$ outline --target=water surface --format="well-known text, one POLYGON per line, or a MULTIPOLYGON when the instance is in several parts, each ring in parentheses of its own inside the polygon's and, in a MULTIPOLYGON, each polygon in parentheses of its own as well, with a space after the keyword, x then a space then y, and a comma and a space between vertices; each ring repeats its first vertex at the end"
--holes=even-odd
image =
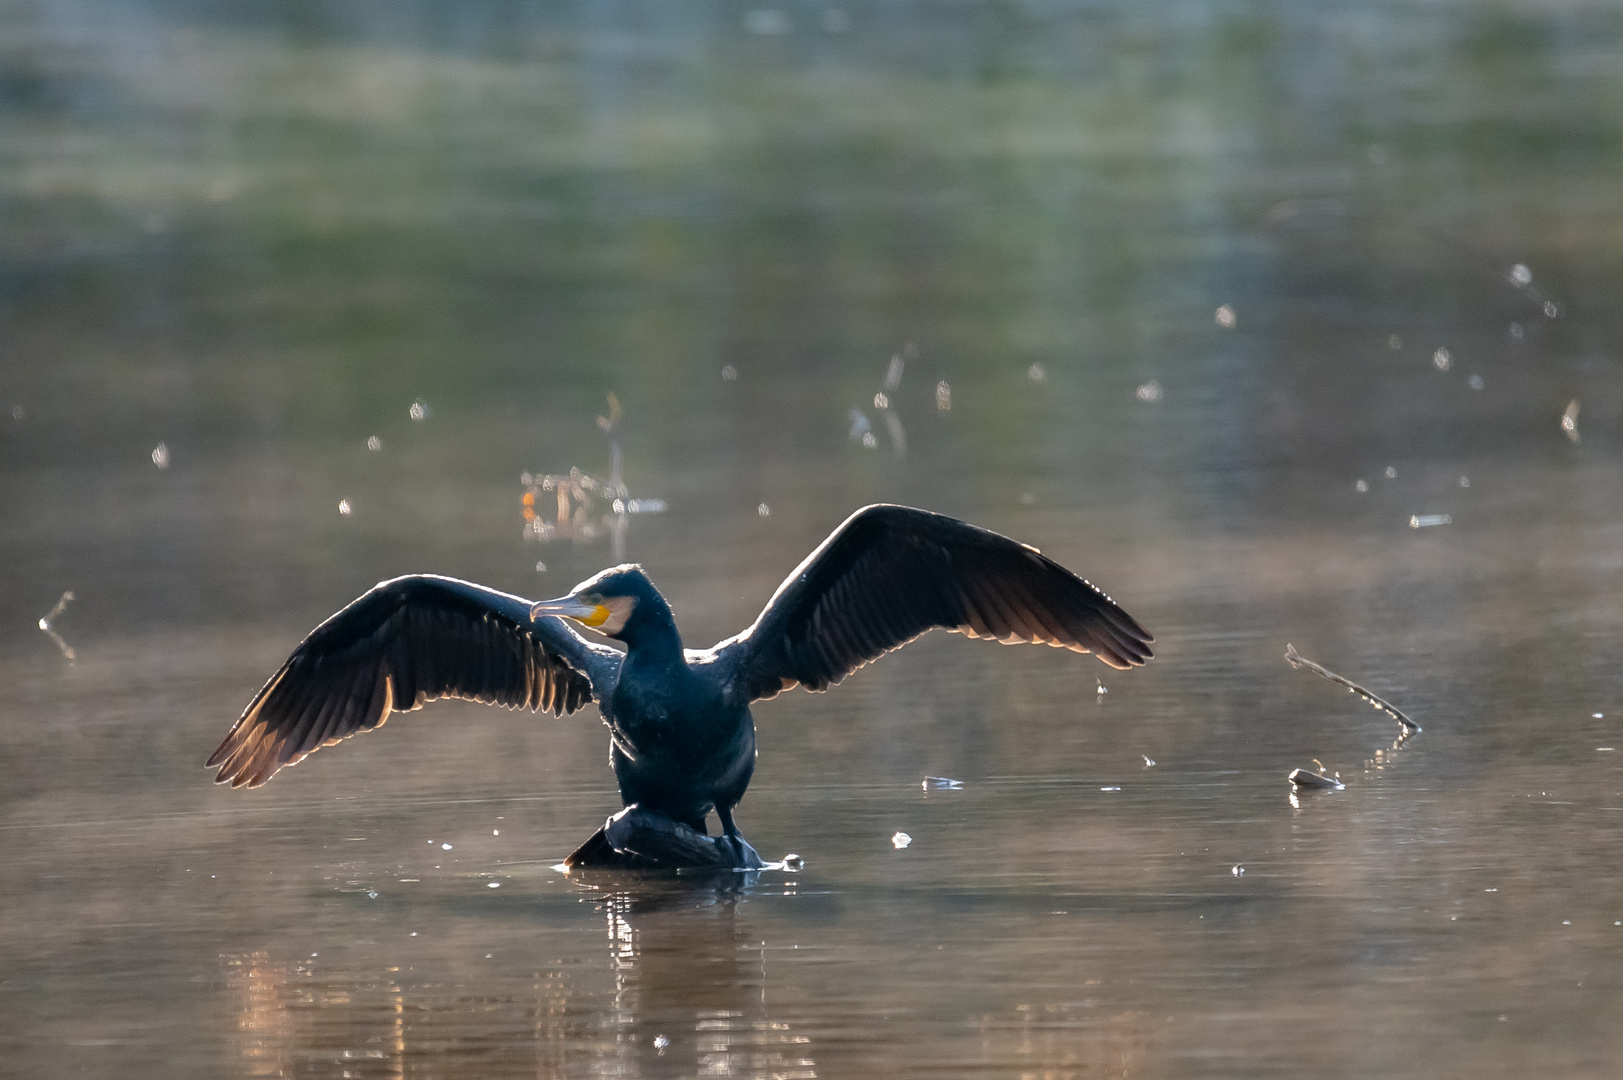
POLYGON ((1623 740, 1617 244, 1623 18, 1605 6, 1127 4, 793 7, 580 4, 540 14, 501 4, 307 5, 253 15, 206 3, 27 5, 0 16, 0 577, 0 1059, 19 1076, 1606 1076, 1623 1053, 1623 740), (1128 674, 1067 653, 931 635, 823 695, 791 694, 757 707, 762 758, 738 820, 763 855, 802 854, 805 869, 727 880, 565 877, 550 868, 618 806, 594 714, 558 720, 447 702, 313 757, 255 793, 214 788, 199 765, 261 682, 313 624, 378 579, 413 570, 455 574, 535 597, 557 595, 613 558, 608 540, 525 542, 521 474, 610 471, 599 415, 615 393, 627 487, 669 509, 632 518, 624 543, 671 599, 689 645, 704 646, 747 625, 786 572, 852 508, 885 498, 956 514, 1028 541, 1097 582, 1157 634, 1157 660, 1128 674), (1281 658, 1287 643, 1395 701, 1426 729, 1398 747, 1396 722, 1281 658), (1317 759, 1347 788, 1292 800, 1286 774, 1317 759), (69 589, 76 598, 53 622, 73 661, 35 623, 69 589))

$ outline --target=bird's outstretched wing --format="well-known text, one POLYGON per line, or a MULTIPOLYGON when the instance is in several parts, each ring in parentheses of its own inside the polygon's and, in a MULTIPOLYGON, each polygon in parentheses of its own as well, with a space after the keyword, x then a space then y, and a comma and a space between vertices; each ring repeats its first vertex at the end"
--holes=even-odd
POLYGON ((620 653, 587 641, 556 617, 529 620, 530 601, 452 578, 416 574, 380 583, 312 631, 255 697, 206 764, 220 767, 215 782, 256 787, 317 749, 383 724, 391 712, 411 711, 441 696, 565 714, 583 707, 617 671, 620 653))
POLYGON ((768 698, 797 684, 818 692, 838 682, 855 669, 936 626, 1008 643, 1031 642, 1095 653, 1106 664, 1123 670, 1150 660, 1152 635, 1100 590, 1028 545, 949 517, 903 506, 874 505, 855 512, 784 581, 752 626, 710 650, 715 662, 735 665, 752 700, 768 698))

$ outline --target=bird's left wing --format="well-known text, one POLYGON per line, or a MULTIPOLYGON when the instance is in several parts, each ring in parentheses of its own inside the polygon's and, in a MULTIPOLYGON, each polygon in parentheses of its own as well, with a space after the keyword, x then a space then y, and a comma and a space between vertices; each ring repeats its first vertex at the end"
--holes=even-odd
POLYGON ((853 513, 784 581, 750 629, 713 647, 706 659, 737 671, 752 700, 771 697, 797 684, 819 692, 859 667, 934 627, 1010 642, 1042 643, 1095 654, 1108 665, 1125 669, 1150 660, 1152 635, 1101 591, 1028 545, 953 518, 903 506, 874 505, 853 513))
POLYGON ((436 698, 452 697, 564 715, 605 693, 618 671, 620 653, 589 642, 557 617, 529 618, 530 601, 453 578, 416 574, 380 583, 311 632, 253 699, 206 765, 219 768, 216 782, 253 787, 317 749, 383 724, 391 712, 411 711, 436 698))

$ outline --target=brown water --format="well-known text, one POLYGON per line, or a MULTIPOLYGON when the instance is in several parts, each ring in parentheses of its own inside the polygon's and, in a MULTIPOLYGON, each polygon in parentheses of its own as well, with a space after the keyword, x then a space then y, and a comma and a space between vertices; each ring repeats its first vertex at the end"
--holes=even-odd
POLYGON ((504 4, 302 5, 251 18, 227 5, 24 5, 0 12, 0 679, 0 1073, 22 1076, 1612 1076, 1623 1053, 1623 538, 1617 297, 1622 280, 1623 16, 1606 5, 1139 5, 790 8, 584 4, 542 15, 504 4), (214 788, 200 764, 261 682, 312 625, 380 577, 429 570, 549 597, 611 561, 609 541, 524 542, 520 473, 609 472, 608 441, 593 420, 617 394, 626 484, 669 510, 631 518, 625 546, 669 595, 691 646, 745 626, 785 573, 852 508, 883 498, 953 513, 1029 541, 1098 582, 1158 635, 1156 661, 1128 674, 1067 653, 929 636, 823 695, 791 694, 757 707, 762 758, 738 820, 765 856, 800 853, 806 868, 725 881, 563 877, 552 865, 618 806, 595 714, 557 720, 444 703, 312 758, 255 793, 214 788), (1426 728, 1398 748, 1396 722, 1282 659, 1286 643, 1393 700, 1426 728), (1285 775, 1319 759, 1347 788, 1293 799, 1285 775), (65 590, 76 598, 52 623, 74 660, 35 625, 65 590), (891 355, 906 352, 901 379, 877 409, 891 355))

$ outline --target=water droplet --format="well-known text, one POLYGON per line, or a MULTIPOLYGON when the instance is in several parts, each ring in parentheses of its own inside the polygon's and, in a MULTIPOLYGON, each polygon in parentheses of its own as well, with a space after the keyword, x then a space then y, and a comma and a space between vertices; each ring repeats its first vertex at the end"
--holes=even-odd
POLYGON ((443 850, 452 850, 453 846, 451 843, 447 842, 440 845, 443 850))
POLYGON ((1367 492, 1369 486, 1366 480, 1362 479, 1358 479, 1355 484, 1355 490, 1361 493, 1367 492))
POLYGON ((731 382, 737 381, 739 374, 738 370, 734 365, 728 364, 723 367, 721 372, 722 381, 731 382))
POLYGON ((1119 792, 1123 789, 1119 786, 1104 786, 1099 789, 1103 792, 1119 792))
POLYGON ((1559 313, 1559 307, 1554 300, 1546 300, 1542 306, 1543 314, 1548 318, 1553 319, 1557 317, 1559 313))
POLYGON ((500 888, 500 883, 495 881, 487 883, 488 887, 492 889, 500 888))
POLYGON ((493 830, 492 835, 495 836, 499 836, 500 834, 499 830, 493 830))
POLYGON ((670 1045, 670 1041, 665 1035, 661 1034, 655 1037, 653 1044, 657 1050, 663 1050, 670 1045))
POLYGON ((1439 371, 1446 372, 1450 369, 1452 358, 1448 349, 1439 347, 1434 353, 1432 358, 1434 365, 1439 371))
POLYGON ((1046 372, 1043 366, 1039 363, 1034 363, 1027 369, 1027 375, 1029 380, 1035 383, 1043 383, 1046 379, 1046 372))
POLYGON ((805 864, 804 858, 795 853, 789 853, 784 856, 783 863, 784 870, 791 872, 797 872, 803 869, 805 864))
POLYGON ((1401 337, 1395 333, 1390 335, 1387 341, 1388 347, 1394 351, 1400 351, 1403 347, 1403 341, 1401 337))
POLYGON ((1512 322, 1509 327, 1509 333, 1512 338, 1516 340, 1523 340, 1525 333, 1523 325, 1519 322, 1512 322))
POLYGON ((787 34, 790 28, 789 19, 785 12, 775 9, 755 9, 745 12, 744 27, 746 32, 754 35, 765 36, 776 36, 787 34))
POLYGON ((537 561, 535 568, 536 572, 545 573, 547 570, 546 564, 542 561, 537 561))
POLYGON ((24 407, 20 404, 12 406, 11 414, 14 421, 22 421, 25 417, 25 412, 24 407))
POLYGON ((1395 479, 1397 474, 1394 466, 1389 466, 1384 469, 1384 474, 1387 479, 1395 479))
POLYGON ((1245 873, 1245 869, 1242 865, 1236 864, 1231 869, 1231 874, 1236 877, 1241 876, 1245 873))
POLYGON ((889 408, 889 402, 888 397, 883 391, 875 394, 873 401, 874 407, 881 410, 889 408))
POLYGON ((907 833, 898 831, 891 839, 894 848, 898 850, 904 849, 909 846, 912 841, 912 837, 907 833))
POLYGON ((1156 766, 1156 761, 1150 758, 1146 755, 1141 755, 1145 763, 1145 768, 1150 768, 1156 766))
POLYGON ((1231 305, 1225 304, 1215 309, 1215 322, 1220 326, 1226 329, 1233 329, 1237 323, 1236 313, 1231 305))
POLYGON ((1462 488, 1470 488, 1470 481, 1469 476, 1461 475, 1458 480, 1458 485, 1462 488))
POLYGON ((877 446, 877 439, 873 432, 869 431, 862 434, 861 438, 861 442, 864 447, 870 449, 875 449, 877 446))
POLYGON ((368 438, 366 443, 368 450, 375 452, 380 451, 382 447, 381 439, 377 435, 373 435, 368 438))
POLYGON ((1138 399, 1147 402, 1155 402, 1160 400, 1162 396, 1162 388, 1157 380, 1152 380, 1137 387, 1135 392, 1138 399))
POLYGON ((1524 287, 1532 283, 1532 273, 1526 265, 1518 263, 1511 268, 1509 275, 1511 281, 1519 287, 1524 287))
POLYGON ((379 894, 375 891, 369 891, 367 896, 371 899, 376 899, 379 894))
POLYGON ((769 505, 762 501, 757 508, 757 513, 759 517, 765 518, 770 516, 771 512, 769 505))
POLYGON ((950 412, 952 406, 951 399, 951 388, 949 383, 944 380, 938 382, 935 393, 938 412, 950 412))
POLYGON ((160 442, 151 452, 151 459, 155 466, 161 470, 166 469, 170 463, 170 455, 165 442, 160 442))
POLYGON ((1480 374, 1472 374, 1467 381, 1470 388, 1475 391, 1482 391, 1485 387, 1485 381, 1480 374))
POLYGON ((409 410, 409 415, 411 420, 420 422, 426 420, 429 415, 429 409, 425 402, 420 399, 412 404, 409 410))

